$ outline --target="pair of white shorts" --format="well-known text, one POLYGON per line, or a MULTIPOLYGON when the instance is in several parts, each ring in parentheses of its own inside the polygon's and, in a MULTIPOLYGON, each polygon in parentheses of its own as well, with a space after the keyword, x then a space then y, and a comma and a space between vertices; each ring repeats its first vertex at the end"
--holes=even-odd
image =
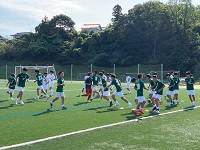
POLYGON ((24 92, 25 88, 26 87, 22 87, 18 86, 18 91, 20 92, 24 92))
POLYGON ((86 84, 83 84, 83 88, 86 88, 86 84))
POLYGON ((110 96, 110 91, 103 91, 103 96, 110 96))
POLYGON ((130 82, 129 82, 127 83, 126 84, 126 88, 130 88, 130 82))
POLYGON ((114 92, 113 94, 114 96, 118 95, 120 97, 124 97, 123 91, 119 91, 121 92, 114 92))
POLYGON ((174 90, 174 95, 177 94, 178 94, 178 90, 174 90))
POLYGON ((56 92, 56 98, 63 97, 65 97, 65 93, 63 92, 56 92))
POLYGON ((44 84, 46 85, 43 85, 43 89, 46 90, 48 90, 48 85, 44 84))
POLYGON ((166 94, 167 95, 173 96, 174 95, 174 91, 170 91, 168 90, 166 94))
POLYGON ((191 95, 195 95, 195 91, 193 90, 187 90, 188 96, 191 95))
POLYGON ((151 90, 149 91, 148 92, 149 95, 154 95, 155 93, 155 91, 151 90))
POLYGON ((38 86, 37 89, 42 90, 43 90, 43 86, 41 85, 42 86, 38 86))
POLYGON ((146 102, 146 100, 144 96, 136 96, 138 97, 134 98, 138 100, 138 103, 146 102))
POLYGON ((50 87, 53 87, 54 85, 54 81, 50 81, 49 84, 50 87))
POLYGON ((162 95, 156 94, 155 95, 154 93, 153 98, 161 100, 162 95))
POLYGON ((113 89, 114 87, 114 85, 111 85, 110 88, 113 89))
POLYGON ((102 86, 100 86, 100 89, 104 89, 104 87, 102 86))
POLYGON ((12 89, 9 88, 8 87, 7 92, 12 93, 14 93, 14 89, 12 89))
POLYGON ((93 91, 97 92, 98 90, 98 86, 96 85, 94 85, 93 91))

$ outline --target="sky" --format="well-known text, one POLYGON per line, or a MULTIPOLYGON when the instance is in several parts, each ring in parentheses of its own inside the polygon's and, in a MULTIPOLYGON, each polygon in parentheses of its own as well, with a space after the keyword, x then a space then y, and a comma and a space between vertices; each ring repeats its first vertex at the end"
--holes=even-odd
MULTIPOLYGON (((9 39, 11 38, 10 35, 19 32, 35 32, 35 27, 39 24, 46 14, 49 20, 55 15, 64 14, 72 18, 72 20, 76 23, 75 27, 78 32, 83 24, 100 24, 103 26, 109 24, 112 17, 112 8, 117 4, 122 6, 123 13, 127 13, 129 9, 133 8, 134 5, 141 3, 147 2, 149 0, 91 0, 0 0, 0 35, 1 35, 9 39)), ((200 5, 200 0, 193 0, 193 5, 200 5)), ((165 3, 169 0, 159 0, 165 3)))

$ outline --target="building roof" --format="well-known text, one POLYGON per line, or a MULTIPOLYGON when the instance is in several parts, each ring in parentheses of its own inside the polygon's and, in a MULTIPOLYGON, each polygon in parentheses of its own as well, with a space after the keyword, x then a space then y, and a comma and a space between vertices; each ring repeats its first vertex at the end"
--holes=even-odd
POLYGON ((102 30, 104 30, 108 27, 102 27, 101 26, 102 30))
POLYGON ((99 24, 85 24, 80 28, 82 29, 86 29, 95 28, 95 29, 99 27, 101 27, 101 25, 99 24))

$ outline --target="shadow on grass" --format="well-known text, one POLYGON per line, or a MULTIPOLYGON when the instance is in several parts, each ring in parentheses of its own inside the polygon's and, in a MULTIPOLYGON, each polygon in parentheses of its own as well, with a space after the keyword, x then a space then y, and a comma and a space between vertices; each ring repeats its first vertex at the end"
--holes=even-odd
POLYGON ((50 113, 57 112, 61 110, 62 109, 56 110, 47 109, 47 110, 33 115, 31 116, 37 116, 44 115, 50 113))
POLYGON ((15 104, 10 104, 9 106, 1 107, 0 108, 1 109, 7 109, 13 107, 14 107, 15 104))
MULTIPOLYGON (((118 111, 118 109, 110 108, 104 111, 98 111, 95 113, 106 113, 116 111, 118 111)), ((104 108, 105 108, 105 107, 104 106, 104 108)))
POLYGON ((76 102, 78 103, 73 105, 75 106, 84 105, 84 104, 88 104, 88 102, 76 102))
POLYGON ((187 112, 188 111, 194 110, 194 107, 193 106, 189 106, 182 109, 185 109, 183 110, 187 112))
POLYGON ((1 103, 8 101, 9 100, 0 100, 0 104, 1 103))

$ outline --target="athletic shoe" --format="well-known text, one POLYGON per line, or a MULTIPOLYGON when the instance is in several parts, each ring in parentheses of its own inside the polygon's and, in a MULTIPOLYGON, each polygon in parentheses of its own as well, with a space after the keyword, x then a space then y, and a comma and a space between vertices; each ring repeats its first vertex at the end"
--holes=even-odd
POLYGON ((132 108, 132 104, 130 103, 128 103, 128 108, 132 108))
POLYGON ((39 100, 39 97, 36 97, 35 100, 39 100))
POLYGON ((24 105, 23 101, 21 99, 20 104, 23 105, 24 105))
POLYGON ((51 101, 50 103, 50 108, 54 107, 53 106, 53 103, 51 101))
POLYGON ((119 103, 117 101, 114 106, 119 106, 119 103))
POLYGON ((134 110, 134 112, 136 115, 139 114, 138 110, 134 110))
POLYGON ((113 104, 111 100, 109 107, 111 107, 113 104))
POLYGON ((152 111, 156 111, 156 106, 154 106, 152 110, 152 111))
POLYGON ((19 100, 16 98, 14 100, 16 105, 19 103, 17 101, 19 100))
POLYGON ((176 102, 178 106, 180 103, 179 101, 176 102))
POLYGON ((170 107, 173 107, 175 105, 172 103, 170 103, 170 107))
POLYGON ((10 98, 10 100, 15 100, 12 98, 10 98))
POLYGON ((156 109, 156 113, 160 113, 160 109, 156 109))
POLYGON ((138 112, 144 114, 143 110, 141 109, 139 109, 138 112))
POLYGON ((39 96, 42 97, 43 97, 43 95, 39 96))
POLYGON ((67 107, 63 106, 62 105, 62 109, 65 110, 67 109, 67 107))
POLYGON ((195 102, 192 102, 192 107, 195 107, 196 106, 195 102))
POLYGON ((89 103, 91 103, 91 101, 89 100, 86 101, 89 103))

